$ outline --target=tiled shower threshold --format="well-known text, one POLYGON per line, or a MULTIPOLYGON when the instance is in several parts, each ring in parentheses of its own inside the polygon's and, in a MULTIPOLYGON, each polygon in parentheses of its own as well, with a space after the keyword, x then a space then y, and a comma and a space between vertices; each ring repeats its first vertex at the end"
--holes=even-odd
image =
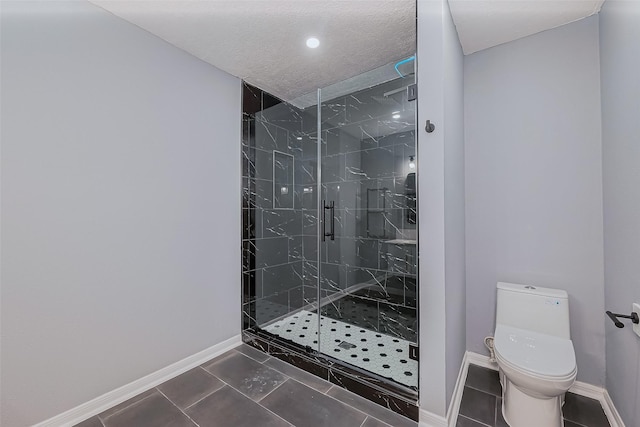
POLYGON ((389 381, 388 379, 334 358, 327 355, 321 354, 309 347, 304 348, 299 344, 270 333, 261 329, 243 331, 243 341, 248 344, 272 356, 346 389, 414 421, 418 421, 417 391, 389 381))

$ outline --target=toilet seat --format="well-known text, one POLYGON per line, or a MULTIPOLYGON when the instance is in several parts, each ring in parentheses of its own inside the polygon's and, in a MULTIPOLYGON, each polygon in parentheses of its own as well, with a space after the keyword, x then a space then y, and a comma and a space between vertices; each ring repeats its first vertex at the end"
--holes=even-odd
POLYGON ((494 348, 497 356, 503 363, 516 370, 535 378, 542 380, 551 380, 556 381, 575 377, 576 371, 576 364, 574 348, 571 340, 500 324, 496 327, 494 339, 494 348))

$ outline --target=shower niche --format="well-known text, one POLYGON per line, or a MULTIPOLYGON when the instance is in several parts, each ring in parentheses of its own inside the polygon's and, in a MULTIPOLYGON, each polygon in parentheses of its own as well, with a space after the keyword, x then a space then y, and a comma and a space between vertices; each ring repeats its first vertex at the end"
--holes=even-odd
POLYGON ((361 86, 338 84, 289 102, 284 102, 247 83, 243 84, 242 154, 243 168, 243 341, 416 421, 418 414, 418 359, 417 220, 415 102, 410 100, 414 84, 413 65, 403 74, 392 63, 364 75, 361 86))

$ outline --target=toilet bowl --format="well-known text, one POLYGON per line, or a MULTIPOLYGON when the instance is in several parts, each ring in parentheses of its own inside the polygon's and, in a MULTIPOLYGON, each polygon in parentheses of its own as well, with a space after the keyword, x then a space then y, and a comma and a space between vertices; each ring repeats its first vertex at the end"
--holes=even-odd
POLYGON ((506 422, 512 427, 563 427, 562 407, 565 394, 575 381, 577 372, 574 348, 569 336, 568 297, 565 291, 546 288, 536 288, 529 286, 499 283, 494 346, 495 355, 499 370, 503 393, 502 413, 506 422))

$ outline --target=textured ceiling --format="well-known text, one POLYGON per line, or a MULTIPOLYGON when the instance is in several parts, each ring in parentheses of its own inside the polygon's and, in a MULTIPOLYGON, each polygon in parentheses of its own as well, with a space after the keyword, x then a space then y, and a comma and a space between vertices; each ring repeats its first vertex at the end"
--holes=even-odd
POLYGON ((469 54, 504 43, 588 17, 599 12, 604 0, 449 0, 451 12, 453 17, 464 53, 469 54))
MULTIPOLYGON (((367 72, 388 63, 412 56, 415 51, 415 32, 416 0, 89 0, 101 7, 207 62, 280 98, 304 106, 313 104, 316 90, 367 72), (304 42, 309 36, 317 36, 321 43, 318 49, 308 49, 304 42)), ((448 0, 464 53, 468 54, 572 22, 599 12, 604 0, 448 0)), ((360 88, 352 79, 343 89, 360 88)))
POLYGON ((95 4, 213 65, 285 100, 289 101, 316 90, 391 62, 412 56, 415 51, 415 0, 144 0, 90 0, 95 4), (304 43, 309 36, 316 36, 321 43, 318 49, 308 49, 304 43))

